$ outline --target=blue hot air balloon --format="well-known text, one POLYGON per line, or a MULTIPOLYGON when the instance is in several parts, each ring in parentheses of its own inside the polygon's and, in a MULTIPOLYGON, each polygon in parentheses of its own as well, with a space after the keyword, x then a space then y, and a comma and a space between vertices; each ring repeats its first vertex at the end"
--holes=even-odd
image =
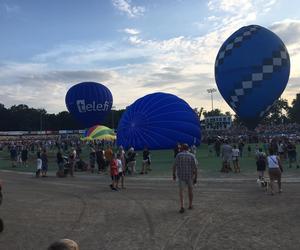
POLYGON ((158 93, 149 94, 137 100, 131 105, 126 110, 122 116, 117 129, 117 144, 125 147, 126 148, 133 147, 138 150, 142 149, 146 146, 150 149, 165 149, 174 148, 177 142, 183 143, 199 145, 201 140, 200 123, 196 114, 190 106, 185 101, 174 95, 165 93, 158 92, 158 93))
POLYGON ((103 122, 106 116, 110 111, 112 106, 113 100, 112 95, 110 91, 107 87, 102 84, 94 82, 82 82, 71 87, 68 91, 65 98, 66 105, 70 113, 81 123, 86 127, 90 127, 103 122))
POLYGON ((215 63, 215 79, 219 90, 221 94, 226 101, 248 128, 255 128, 261 119, 265 116, 272 106, 275 101, 280 97, 286 86, 289 78, 290 68, 290 61, 288 52, 284 44, 278 36, 266 28, 256 25, 250 25, 239 29, 234 33, 224 42, 219 51, 215 63))

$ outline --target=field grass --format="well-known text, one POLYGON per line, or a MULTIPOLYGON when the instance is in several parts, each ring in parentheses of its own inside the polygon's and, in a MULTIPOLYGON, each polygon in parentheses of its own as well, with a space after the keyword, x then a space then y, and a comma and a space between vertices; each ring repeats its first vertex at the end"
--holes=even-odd
MULTIPOLYGON (((155 151, 151 151, 152 164, 151 166, 153 170, 147 176, 171 176, 172 172, 173 158, 173 150, 157 150, 155 151)), ((202 144, 197 150, 197 158, 199 163, 199 167, 202 175, 207 176, 216 176, 221 175, 219 171, 221 167, 221 158, 216 157, 214 153, 209 154, 208 150, 208 146, 206 144, 202 144)), ((29 153, 28 167, 19 166, 13 169, 9 157, 9 153, 6 149, 0 152, 0 169, 21 171, 28 172, 35 172, 36 166, 36 162, 35 153, 29 153)), ((256 171, 255 159, 253 153, 255 145, 251 145, 252 147, 252 154, 248 155, 247 149, 247 145, 245 146, 244 155, 240 160, 241 170, 241 175, 246 174, 251 174, 255 175, 256 171)), ((49 171, 56 171, 57 167, 55 160, 56 158, 56 150, 48 151, 49 163, 49 171)), ((291 169, 288 168, 288 162, 285 160, 284 165, 285 173, 295 174, 296 173, 300 173, 300 169, 295 169, 295 167, 291 169)), ((82 157, 84 161, 88 163, 89 156, 88 158, 89 151, 88 147, 83 147, 82 157)), ((137 152, 137 171, 141 170, 142 160, 142 152, 137 152)), ((297 148, 298 156, 300 147, 299 144, 297 148)))

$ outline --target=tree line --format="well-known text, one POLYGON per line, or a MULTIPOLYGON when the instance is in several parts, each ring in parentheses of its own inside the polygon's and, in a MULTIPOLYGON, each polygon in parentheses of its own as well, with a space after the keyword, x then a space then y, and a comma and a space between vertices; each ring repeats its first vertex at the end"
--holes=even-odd
MULTIPOLYGON (((68 111, 63 111, 56 114, 50 114, 44 109, 39 109, 31 108, 24 104, 14 105, 7 109, 3 104, 0 104, 0 131, 28 131, 51 130, 55 131, 62 130, 85 129, 85 127, 74 119, 68 111)), ((300 93, 298 93, 290 106, 286 99, 279 99, 273 106, 269 113, 262 122, 266 124, 277 124, 296 123, 300 124, 300 93)), ((117 128, 120 119, 125 109, 119 110, 111 110, 104 123, 102 124, 111 128, 117 128)), ((230 115, 230 112, 223 113, 218 108, 210 111, 206 111, 202 108, 194 108, 200 120, 207 116, 230 115)), ((238 117, 234 116, 233 123, 239 123, 238 117)))
MULTIPOLYGON (((270 110, 268 114, 261 122, 261 124, 277 124, 275 125, 281 124, 296 123, 300 124, 300 93, 296 94, 296 98, 292 101, 291 105, 289 105, 287 100, 281 98, 276 101, 270 110)), ((198 108, 193 109, 201 120, 205 118, 205 117, 214 116, 231 115, 229 111, 224 113, 219 109, 215 109, 208 111, 207 111, 202 108, 198 109, 198 108)), ((241 124, 240 120, 239 119, 235 114, 233 118, 233 123, 236 124, 241 124)))
MULTIPOLYGON (((52 114, 48 113, 45 109, 39 109, 31 108, 24 104, 14 105, 10 108, 6 108, 3 104, 0 104, 0 131, 37 131, 50 130, 54 131, 61 130, 69 130, 86 129, 83 125, 76 121, 68 111, 63 111, 56 114, 52 114)), ((126 111, 123 109, 121 110, 112 110, 106 118, 102 125, 107 126, 111 128, 116 128, 123 112, 126 111)))

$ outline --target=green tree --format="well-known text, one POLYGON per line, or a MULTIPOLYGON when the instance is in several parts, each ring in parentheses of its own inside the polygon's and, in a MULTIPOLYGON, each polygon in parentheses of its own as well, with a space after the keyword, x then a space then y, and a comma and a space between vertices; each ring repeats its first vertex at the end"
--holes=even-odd
POLYGON ((204 117, 213 116, 219 116, 224 115, 221 111, 220 109, 214 109, 210 111, 204 111, 203 113, 204 117))
POLYGON ((267 115, 262 121, 261 123, 276 124, 288 123, 288 115, 290 108, 290 107, 287 100, 285 99, 279 98, 274 104, 267 115))
POLYGON ((291 122, 295 122, 299 124, 300 124, 300 94, 299 92, 296 96, 296 97, 292 102, 292 106, 289 111, 288 113, 289 119, 290 117, 291 122))

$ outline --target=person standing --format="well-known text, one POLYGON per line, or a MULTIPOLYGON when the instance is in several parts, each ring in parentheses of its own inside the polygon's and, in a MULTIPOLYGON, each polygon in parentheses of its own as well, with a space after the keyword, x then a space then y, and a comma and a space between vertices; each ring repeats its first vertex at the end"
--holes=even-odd
POLYGON ((107 147, 104 153, 105 161, 105 165, 106 167, 110 166, 110 164, 113 158, 113 154, 114 154, 110 146, 107 146, 107 147))
POLYGON ((98 173, 101 174, 99 173, 104 172, 105 166, 105 162, 103 150, 99 145, 96 152, 96 159, 98 167, 98 173))
POLYGON ((216 138, 214 145, 214 147, 216 154, 217 157, 220 157, 221 143, 220 139, 218 138, 216 138))
POLYGON ((74 177, 74 173, 76 161, 76 151, 72 148, 68 158, 70 159, 68 159, 69 161, 69 170, 70 176, 74 177))
POLYGON ((221 172, 223 172, 227 173, 232 170, 230 166, 230 162, 232 159, 232 147, 228 144, 228 140, 225 140, 224 143, 221 148, 222 166, 221 172))
POLYGON ((276 155, 275 155, 273 150, 271 148, 269 154, 269 155, 267 158, 268 166, 270 181, 271 194, 274 195, 274 189, 273 184, 274 186, 274 181, 277 180, 278 186, 278 192, 280 193, 282 192, 281 185, 281 180, 282 166, 280 160, 280 158, 276 155))
POLYGON ((115 155, 114 153, 110 162, 110 173, 112 181, 112 184, 110 186, 113 191, 118 191, 117 187, 119 175, 118 166, 118 162, 115 155))
POLYGON ((57 176, 60 177, 64 177, 64 159, 62 154, 60 148, 59 148, 56 156, 58 168, 57 176))
POLYGON ((241 138, 238 144, 238 148, 240 152, 240 157, 243 157, 243 153, 244 143, 242 139, 241 138))
POLYGON ((259 181, 263 181, 264 179, 264 173, 266 169, 267 161, 266 155, 263 151, 260 147, 256 155, 256 162, 258 175, 258 179, 259 181))
POLYGON ((13 144, 10 148, 10 155, 12 166, 12 167, 16 167, 17 165, 17 152, 15 144, 14 146, 13 144))
POLYGON ((197 181, 197 162, 195 156, 189 152, 188 151, 189 148, 187 144, 183 144, 182 146, 182 150, 181 152, 177 154, 173 167, 173 178, 174 182, 178 177, 179 188, 180 208, 179 212, 183 214, 185 210, 184 207, 184 199, 183 195, 184 187, 186 184, 188 187, 189 207, 187 208, 192 209, 193 195, 193 186, 197 181))
POLYGON ((299 165, 297 160, 297 156, 296 145, 291 141, 289 141, 287 147, 287 152, 289 163, 289 168, 292 168, 292 163, 294 162, 296 163, 296 167, 299 168, 299 165))
POLYGON ((90 165, 91 173, 94 173, 96 160, 96 153, 93 147, 92 149, 91 147, 91 151, 89 155, 89 159, 90 165))
POLYGON ((37 165, 36 176, 37 178, 41 176, 40 175, 42 168, 42 161, 41 156, 39 151, 37 154, 37 165))
POLYGON ((150 170, 150 166, 151 162, 150 157, 150 152, 146 146, 143 151, 143 158, 142 165, 142 169, 140 173, 141 174, 145 174, 149 173, 146 171, 150 170))
POLYGON ((48 158, 47 154, 46 149, 43 149, 43 151, 41 155, 42 165, 42 177, 46 177, 47 176, 48 166, 48 158))
POLYGON ((234 172, 236 173, 240 173, 240 166, 239 162, 240 152, 236 145, 234 145, 232 151, 232 157, 234 172))
POLYGON ((129 170, 131 175, 134 175, 135 174, 136 158, 136 154, 133 147, 131 147, 128 152, 127 155, 127 162, 128 160, 127 166, 129 170))
POLYGON ((124 170, 121 158, 121 154, 119 153, 117 153, 117 160, 118 174, 117 185, 117 189, 119 189, 119 180, 121 180, 121 188, 124 189, 124 170))
POLYGON ((28 154, 28 150, 26 145, 25 144, 22 148, 21 152, 21 156, 22 164, 24 167, 27 167, 28 154))
POLYGON ((178 142, 175 147, 174 150, 174 158, 176 158, 177 154, 180 152, 181 148, 181 146, 179 142, 178 142))

